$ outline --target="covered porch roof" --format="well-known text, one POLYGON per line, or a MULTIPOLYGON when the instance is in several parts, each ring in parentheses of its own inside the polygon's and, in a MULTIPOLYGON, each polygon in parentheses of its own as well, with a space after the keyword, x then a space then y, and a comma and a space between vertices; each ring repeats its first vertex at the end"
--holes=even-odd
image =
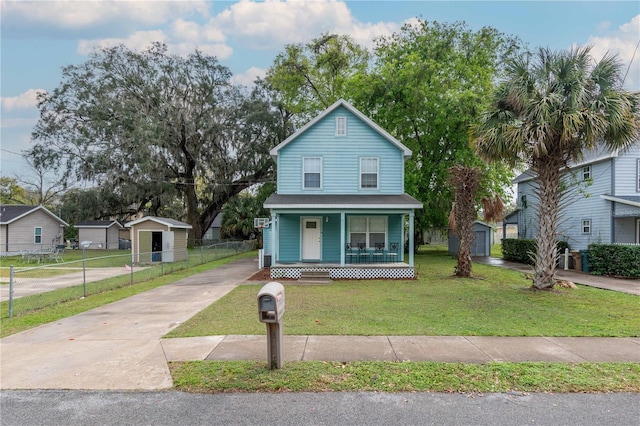
POLYGON ((424 206, 417 200, 406 193, 397 195, 366 194, 362 195, 324 194, 273 194, 264 202, 264 207, 268 209, 360 209, 364 208, 373 209, 420 209, 424 206))

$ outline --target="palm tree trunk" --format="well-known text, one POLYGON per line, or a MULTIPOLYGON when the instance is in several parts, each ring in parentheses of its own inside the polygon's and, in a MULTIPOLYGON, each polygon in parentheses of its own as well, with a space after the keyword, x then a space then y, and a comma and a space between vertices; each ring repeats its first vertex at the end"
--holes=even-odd
POLYGON ((533 284, 536 289, 551 289, 554 285, 554 275, 556 266, 557 246, 557 227, 560 204, 561 191, 560 187, 561 169, 561 163, 548 159, 535 167, 538 175, 538 194, 539 200, 537 208, 538 212, 539 227, 536 239, 536 249, 533 284))

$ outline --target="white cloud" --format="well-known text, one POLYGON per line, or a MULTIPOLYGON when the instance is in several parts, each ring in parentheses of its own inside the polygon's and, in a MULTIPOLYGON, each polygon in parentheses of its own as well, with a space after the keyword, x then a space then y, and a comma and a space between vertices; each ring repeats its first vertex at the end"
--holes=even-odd
POLYGON ((617 54, 624 65, 625 72, 631 63, 625 82, 625 87, 631 90, 640 90, 640 51, 636 51, 638 44, 638 35, 640 32, 640 15, 636 15, 631 21, 620 26, 617 30, 613 29, 606 35, 598 37, 590 37, 586 44, 593 45, 591 53, 594 58, 598 60, 604 56, 607 51, 617 54))
POLYGON ((238 84, 246 86, 252 86, 254 82, 258 77, 263 78, 266 76, 266 69, 256 67, 252 67, 248 69, 248 70, 241 74, 237 74, 232 77, 232 81, 234 84, 238 84))
POLYGON ((355 20, 346 4, 340 1, 289 1, 273 0, 264 2, 242 1, 234 4, 213 18, 212 22, 235 40, 244 45, 252 48, 265 49, 279 48, 285 44, 306 42, 324 32, 330 32, 351 35, 355 41, 366 46, 371 46, 374 37, 382 35, 388 35, 399 28, 399 24, 391 23, 362 23, 355 20))
POLYGON ((14 97, 6 97, 0 98, 2 109, 6 111, 10 111, 14 110, 23 109, 35 108, 37 105, 37 96, 38 92, 44 92, 44 89, 30 89, 14 97))
POLYGON ((151 46, 153 42, 165 42, 166 36, 163 31, 158 30, 153 31, 139 31, 132 33, 128 38, 113 38, 93 40, 81 40, 79 41, 77 50, 79 54, 87 55, 97 48, 104 48, 111 47, 122 44, 133 50, 143 50, 151 46))
POLYGON ((193 13, 207 16, 209 8, 205 0, 183 1, 148 1, 144 0, 130 1, 108 0, 93 0, 73 1, 67 0, 45 1, 14 1, 2 0, 2 21, 3 25, 19 22, 21 26, 44 26, 74 30, 86 28, 106 23, 128 24, 155 25, 167 22, 177 16, 193 13))

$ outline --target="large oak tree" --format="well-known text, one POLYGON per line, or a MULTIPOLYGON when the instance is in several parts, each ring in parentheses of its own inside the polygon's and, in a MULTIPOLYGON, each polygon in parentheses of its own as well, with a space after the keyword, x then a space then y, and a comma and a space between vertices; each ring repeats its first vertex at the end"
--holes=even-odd
MULTIPOLYGON (((231 71, 218 63, 217 59, 197 51, 185 57, 169 54, 165 45, 157 43, 147 50, 140 52, 132 51, 122 45, 95 51, 85 63, 64 67, 60 85, 50 93, 42 93, 39 97, 40 118, 33 133, 34 145, 30 155, 36 165, 45 165, 62 171, 67 179, 81 181, 114 191, 115 198, 138 211, 155 213, 178 198, 184 205, 184 220, 193 226, 189 242, 200 239, 227 200, 253 184, 272 178, 273 164, 267 152, 287 135, 282 125, 282 118, 272 106, 264 88, 259 86, 251 92, 231 85, 231 71)), ((114 206, 114 213, 122 211, 122 206, 114 206)))

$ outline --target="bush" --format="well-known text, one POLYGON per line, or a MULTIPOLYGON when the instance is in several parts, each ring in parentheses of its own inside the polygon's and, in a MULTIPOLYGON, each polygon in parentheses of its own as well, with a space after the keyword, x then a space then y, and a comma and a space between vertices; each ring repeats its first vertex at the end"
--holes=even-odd
MULTIPOLYGON (((502 239, 502 255, 503 259, 533 265, 536 251, 536 242, 532 239, 502 239)), ((558 254, 563 254, 566 248, 569 248, 569 244, 565 241, 558 241, 557 246, 558 254)))
POLYGON ((588 257, 591 269, 591 273, 595 275, 609 275, 625 277, 640 277, 640 246, 611 245, 599 244, 589 244, 588 257))

